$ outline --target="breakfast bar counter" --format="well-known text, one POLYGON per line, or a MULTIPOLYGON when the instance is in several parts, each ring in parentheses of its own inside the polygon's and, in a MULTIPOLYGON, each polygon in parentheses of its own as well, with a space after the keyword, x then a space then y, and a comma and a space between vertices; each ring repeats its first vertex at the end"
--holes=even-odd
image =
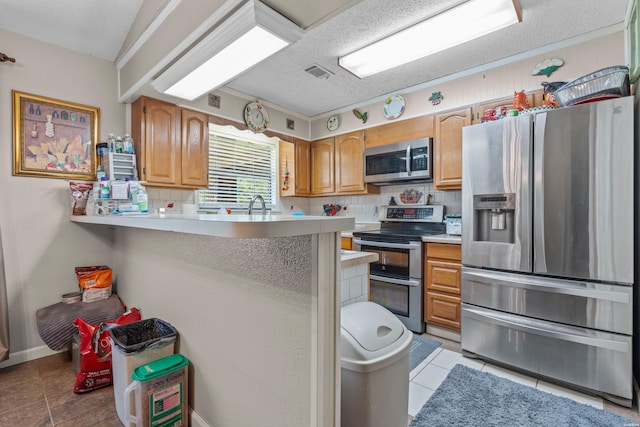
POLYGON ((159 318, 173 325, 178 331, 176 350, 190 360, 190 387, 191 425, 258 425, 271 426, 294 425, 319 426, 338 425, 340 421, 340 357, 339 353, 341 260, 340 243, 341 231, 354 228, 354 218, 275 215, 167 215, 154 214, 142 216, 71 216, 72 223, 92 231, 107 227, 112 230, 114 288, 127 306, 139 308, 143 318, 159 318))

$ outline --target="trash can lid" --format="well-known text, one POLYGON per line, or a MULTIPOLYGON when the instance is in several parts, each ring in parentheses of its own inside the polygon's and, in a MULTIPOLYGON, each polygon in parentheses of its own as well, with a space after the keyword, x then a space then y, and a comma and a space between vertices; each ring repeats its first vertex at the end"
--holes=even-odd
POLYGON ((135 368, 132 375, 132 379, 142 382, 161 376, 184 367, 188 365, 188 359, 184 356, 180 354, 174 354, 169 356, 156 360, 144 365, 135 368))
POLYGON ((390 345, 397 341, 402 336, 404 328, 399 319, 388 310, 378 304, 371 302, 360 302, 345 306, 341 310, 341 325, 342 329, 354 338, 360 346, 369 351, 377 351, 390 345))

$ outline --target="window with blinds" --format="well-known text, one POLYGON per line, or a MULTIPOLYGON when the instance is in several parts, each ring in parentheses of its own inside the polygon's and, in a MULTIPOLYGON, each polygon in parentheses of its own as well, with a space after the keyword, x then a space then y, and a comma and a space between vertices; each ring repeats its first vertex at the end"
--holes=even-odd
POLYGON ((199 202, 200 208, 217 208, 222 206, 229 208, 246 207, 256 194, 260 194, 264 198, 266 206, 273 208, 277 202, 277 174, 276 170, 277 160, 277 140, 260 135, 251 136, 237 135, 233 132, 220 132, 215 125, 210 125, 209 134, 209 158, 208 189, 199 191, 199 202))

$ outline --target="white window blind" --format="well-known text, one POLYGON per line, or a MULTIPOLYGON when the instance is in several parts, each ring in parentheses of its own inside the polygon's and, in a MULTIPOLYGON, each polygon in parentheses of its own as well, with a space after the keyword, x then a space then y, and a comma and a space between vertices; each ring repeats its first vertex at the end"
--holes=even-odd
POLYGON ((252 140, 232 134, 227 134, 214 130, 210 125, 209 142, 209 166, 208 189, 199 191, 199 203, 201 208, 234 207, 246 207, 256 194, 260 194, 264 199, 267 206, 273 208, 276 204, 276 189, 277 141, 272 141, 262 135, 264 140, 252 140))

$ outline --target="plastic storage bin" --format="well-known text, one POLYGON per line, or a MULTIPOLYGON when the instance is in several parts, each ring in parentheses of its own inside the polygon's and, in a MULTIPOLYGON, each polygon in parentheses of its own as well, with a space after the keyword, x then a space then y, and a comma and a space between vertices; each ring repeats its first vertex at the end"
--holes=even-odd
POLYGON ((132 383, 125 389, 124 410, 126 421, 125 425, 131 425, 142 427, 150 426, 163 427, 183 427, 188 425, 188 361, 182 354, 175 354, 138 367, 134 370, 132 383))
POLYGON ((341 426, 346 427, 383 427, 408 425, 409 354, 413 335, 389 310, 373 302, 360 302, 345 306, 341 310, 341 426))
POLYGON ((132 381, 132 374, 136 368, 162 358, 173 355, 177 331, 173 326, 166 322, 156 318, 142 320, 128 324, 114 327, 110 329, 110 337, 112 344, 112 366, 114 394, 117 413, 122 423, 128 426, 125 422, 124 403, 124 392, 132 381))

